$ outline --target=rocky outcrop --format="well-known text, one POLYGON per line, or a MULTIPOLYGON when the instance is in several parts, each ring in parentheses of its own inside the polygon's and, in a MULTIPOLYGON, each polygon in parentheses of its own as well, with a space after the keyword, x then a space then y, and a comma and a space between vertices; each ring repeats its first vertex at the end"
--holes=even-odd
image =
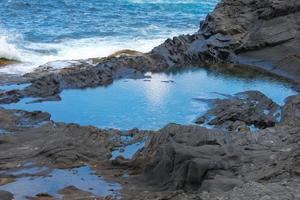
POLYGON ((12 64, 17 63, 17 61, 5 58, 1 58, 0 56, 0 67, 4 67, 3 66, 12 64))
MULTIPOLYGON (((24 168, 23 163, 33 162, 39 166, 46 166, 50 168, 63 168, 67 169, 84 165, 97 166, 103 173, 103 169, 113 179, 122 182, 122 194, 124 199, 191 199, 235 199, 248 200, 254 195, 274 199, 284 196, 290 200, 299 198, 300 173, 299 148, 300 136, 299 95, 288 97, 282 109, 282 120, 271 127, 267 126, 255 133, 248 130, 234 130, 208 129, 198 126, 186 126, 171 124, 158 131, 152 132, 137 130, 126 132, 115 130, 104 130, 89 126, 85 127, 74 124, 57 123, 50 120, 50 115, 42 112, 31 112, 0 109, 0 125, 1 129, 0 144, 0 183, 7 184, 12 182, 21 175, 7 176, 5 172, 24 168), (147 140, 145 147, 135 154, 132 160, 118 157, 114 160, 110 160, 112 150, 131 143, 131 141, 123 141, 122 136, 129 136, 137 139, 132 141, 147 140), (125 179, 124 174, 135 175, 125 179)), ((227 118, 234 121, 257 119, 264 121, 264 117, 257 115, 256 109, 251 110, 251 102, 257 106, 258 111, 268 108, 271 114, 279 107, 264 95, 258 92, 250 91, 232 96, 228 101, 233 101, 232 106, 241 105, 239 118, 227 118), (243 109, 249 115, 243 115, 243 109)), ((62 190, 63 196, 71 198, 80 197, 88 199, 98 198, 89 192, 78 190, 73 187, 68 187, 62 190)), ((56 198, 40 194, 32 199, 56 198)), ((228 106, 223 108, 225 115, 232 109, 228 106)), ((5 191, 2 195, 10 195, 5 191)))
POLYGON ((256 91, 249 91, 245 92, 239 93, 226 99, 201 100, 210 102, 214 106, 206 114, 200 117, 196 121, 196 123, 201 124, 212 126, 216 128, 223 129, 231 131, 235 131, 250 130, 249 126, 250 127, 263 129, 264 128, 275 126, 275 124, 280 122, 281 118, 281 109, 277 104, 260 92, 256 91))
POLYGON ((164 55, 169 65, 180 64, 180 65, 189 64, 219 64, 220 62, 231 63, 235 65, 250 65, 267 70, 285 77, 295 80, 299 80, 300 74, 299 68, 300 36, 299 30, 300 14, 300 3, 296 0, 280 1, 282 0, 241 0, 237 1, 233 0, 224 0, 219 3, 214 11, 208 15, 205 21, 201 22, 201 27, 197 34, 190 36, 182 36, 176 37, 172 40, 168 40, 163 44, 153 50, 153 53, 164 55))
POLYGON ((0 191, 0 198, 3 200, 13 200, 14 199, 13 194, 9 193, 11 192, 4 191, 0 191))
MULTIPOLYGON (((82 163, 89 163, 107 161, 111 156, 111 151, 116 148, 127 144, 121 141, 121 136, 127 133, 133 136, 139 134, 141 139, 140 131, 136 133, 131 131, 125 132, 111 129, 107 130, 102 130, 91 126, 84 127, 74 124, 56 123, 50 120, 50 116, 48 113, 38 112, 29 112, 18 110, 6 110, 0 108, 0 125, 1 129, 0 144, 0 170, 8 163, 12 163, 29 162, 32 158, 38 163, 63 168, 69 168, 82 165, 82 163)), ((145 137, 148 133, 144 132, 145 137)))
MULTIPOLYGON (((283 113, 288 112, 289 116, 283 115, 283 121, 279 124, 273 127, 264 129, 255 134, 249 131, 223 131, 215 129, 210 130, 197 126, 184 126, 171 124, 157 132, 157 134, 153 135, 148 144, 141 153, 137 154, 132 163, 138 165, 142 163, 144 167, 141 174, 136 181, 143 183, 148 190, 162 191, 154 195, 142 193, 144 199, 154 199, 158 196, 164 199, 231 199, 248 200, 263 197, 266 199, 287 199, 292 200, 300 197, 298 189, 300 185, 299 168, 299 159, 300 153, 299 148, 300 134, 299 117, 297 112, 289 112, 289 109, 297 110, 298 104, 298 96, 288 98, 283 113), (170 191, 177 192, 170 195, 170 191), (295 121, 289 121, 292 117, 295 121)), ((261 103, 265 102, 263 97, 261 103)))

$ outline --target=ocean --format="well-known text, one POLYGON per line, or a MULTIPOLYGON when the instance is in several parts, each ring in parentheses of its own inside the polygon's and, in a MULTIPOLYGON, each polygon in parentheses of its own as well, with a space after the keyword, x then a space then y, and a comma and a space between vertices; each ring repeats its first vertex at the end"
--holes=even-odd
POLYGON ((132 49, 144 52, 150 51, 154 47, 158 45, 168 38, 182 34, 193 33, 199 29, 199 22, 204 19, 207 14, 213 10, 219 0, 116 0, 0 0, 0 57, 17 60, 23 63, 5 67, 0 69, 0 73, 4 73, 23 74, 31 71, 39 65, 52 61, 61 60, 84 59, 94 57, 101 57, 109 55, 114 52, 123 49, 132 49))

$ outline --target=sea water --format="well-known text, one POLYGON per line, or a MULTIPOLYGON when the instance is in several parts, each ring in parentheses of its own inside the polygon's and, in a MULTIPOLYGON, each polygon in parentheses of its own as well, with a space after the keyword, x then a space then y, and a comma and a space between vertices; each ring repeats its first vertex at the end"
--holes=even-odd
POLYGON ((168 38, 182 34, 196 32, 199 28, 199 22, 204 19, 208 12, 212 11, 219 0, 102 0, 10 0, 0 0, 0 57, 18 60, 23 64, 12 65, 4 68, 0 68, 0 73, 25 73, 30 71, 39 65, 44 64, 50 61, 76 59, 80 59, 106 56, 118 50, 127 48, 146 52, 151 50, 155 46, 161 43, 168 38))

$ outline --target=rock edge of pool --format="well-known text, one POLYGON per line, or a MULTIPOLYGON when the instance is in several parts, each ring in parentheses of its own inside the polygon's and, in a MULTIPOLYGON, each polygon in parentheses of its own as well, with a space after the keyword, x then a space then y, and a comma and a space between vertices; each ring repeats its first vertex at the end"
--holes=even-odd
POLYGON ((146 54, 129 50, 123 50, 108 57, 74 61, 62 61, 70 64, 59 67, 52 63, 48 63, 23 76, 7 75, 0 75, 0 84, 5 85, 18 85, 7 90, 0 90, 0 102, 3 106, 21 101, 25 98, 36 98, 36 102, 60 101, 62 91, 72 89, 81 89, 110 86, 115 80, 132 79, 148 79, 146 72, 168 72, 192 66, 204 66, 224 74, 228 73, 235 76, 254 70, 259 75, 271 76, 293 88, 295 94, 286 98, 284 104, 280 105, 260 91, 244 91, 233 94, 222 94, 223 98, 208 99, 196 98, 210 105, 205 114, 199 115, 191 125, 167 124, 160 130, 142 130, 138 129, 126 130, 110 129, 53 121, 50 114, 42 111, 30 111, 0 108, 0 200, 19 199, 45 200, 64 199, 156 199, 243 200, 262 199, 295 200, 300 198, 300 95, 296 91, 300 91, 300 22, 300 2, 296 0, 279 1, 275 0, 222 0, 201 24, 198 32, 191 35, 184 35, 169 39, 146 54))

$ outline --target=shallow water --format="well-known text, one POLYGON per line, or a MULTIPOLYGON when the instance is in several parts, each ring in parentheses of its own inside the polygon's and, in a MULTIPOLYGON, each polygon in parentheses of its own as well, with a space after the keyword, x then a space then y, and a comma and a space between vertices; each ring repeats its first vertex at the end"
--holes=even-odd
POLYGON ((147 74, 153 77, 151 79, 129 80, 123 79, 116 81, 111 86, 80 90, 66 90, 61 93, 62 101, 56 102, 47 102, 30 104, 26 104, 34 99, 29 98, 24 99, 20 102, 15 104, 6 105, 3 107, 27 110, 31 111, 38 110, 45 111, 51 113, 53 120, 57 121, 77 123, 83 125, 92 125, 103 128, 116 128, 124 130, 135 128, 156 130, 171 122, 183 124, 192 124, 197 117, 207 111, 208 107, 206 103, 195 100, 195 98, 225 98, 226 94, 232 95, 236 93, 248 90, 258 90, 262 92, 279 104, 283 104, 285 98, 296 93, 288 85, 270 78, 256 75, 255 78, 235 77, 218 73, 204 69, 192 69, 168 74, 147 74))
MULTIPOLYGON (((120 185, 116 183, 111 183, 107 182, 103 179, 94 174, 93 170, 89 167, 83 167, 70 170, 54 169, 49 175, 45 177, 41 176, 33 177, 26 177, 18 178, 15 182, 0 186, 0 190, 5 190, 13 193, 16 200, 20 200, 25 199, 26 196, 34 196, 39 193, 47 193, 56 197, 62 198, 57 192, 67 186, 73 186, 84 191, 90 192, 94 194, 99 196, 103 196, 112 195, 112 191, 116 191, 120 190, 120 185)), ((36 173, 36 171, 40 169, 34 168, 34 170, 30 169, 26 170, 21 170, 21 173, 27 172, 28 173, 36 173)))
POLYGON ((204 19, 207 13, 212 11, 219 0, 108 0, 21 0, 1 0, 0 13, 0 57, 15 59, 28 63, 20 65, 16 65, 0 69, 0 72, 19 73, 24 73, 41 64, 51 61, 66 59, 81 59, 93 57, 106 56, 120 49, 128 48, 143 51, 148 51, 168 38, 176 35, 187 33, 192 33, 198 30, 200 20, 204 19))
POLYGON ((137 142, 139 143, 130 144, 132 145, 127 145, 127 146, 123 148, 125 149, 120 149, 112 151, 112 158, 110 159, 114 159, 118 157, 119 156, 121 156, 127 159, 131 159, 134 155, 135 154, 141 149, 145 146, 145 142, 137 142))
POLYGON ((8 132, 4 129, 0 128, 0 135, 3 135, 7 133, 8 132))
POLYGON ((21 90, 25 88, 31 84, 12 84, 10 85, 0 85, 0 91, 3 90, 3 91, 16 90, 21 90))

